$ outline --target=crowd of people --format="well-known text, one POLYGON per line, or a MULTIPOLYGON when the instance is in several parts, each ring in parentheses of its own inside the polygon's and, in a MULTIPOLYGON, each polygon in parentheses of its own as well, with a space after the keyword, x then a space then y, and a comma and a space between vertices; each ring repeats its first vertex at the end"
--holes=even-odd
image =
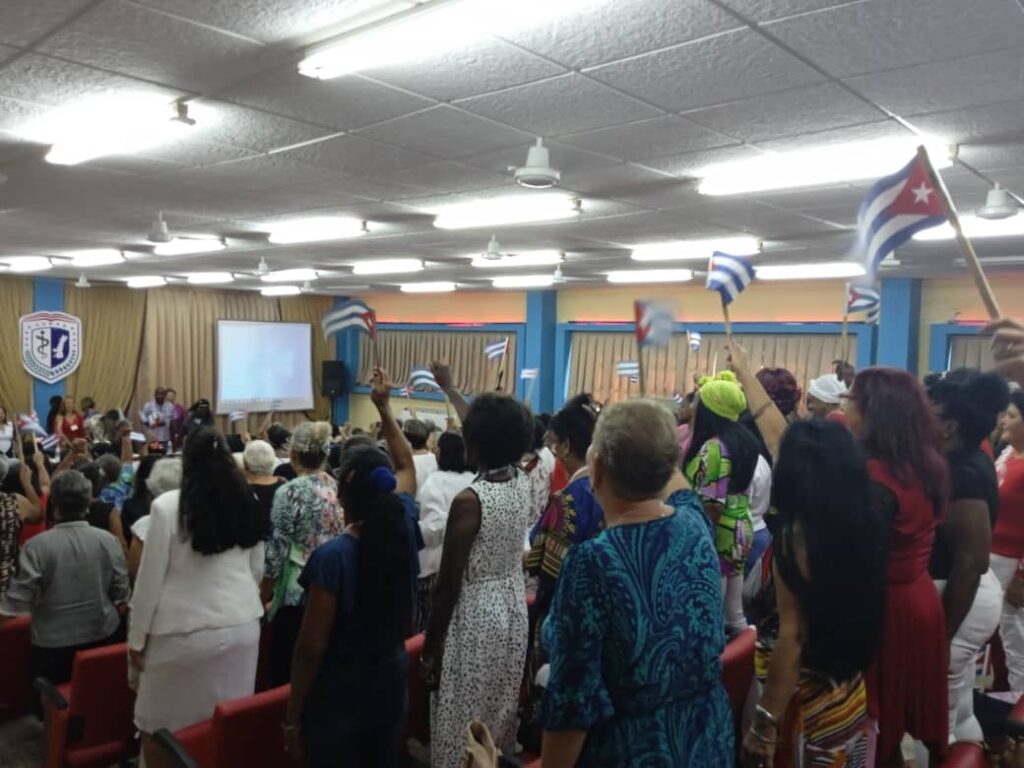
POLYGON ((740 345, 729 345, 730 370, 700 380, 679 406, 648 398, 603 405, 581 393, 547 416, 498 391, 464 396, 443 363, 431 369, 458 416, 441 429, 415 417, 399 423, 391 408, 388 371, 375 369, 371 397, 381 421, 370 433, 306 421, 290 431, 268 419, 256 437, 230 441, 214 428, 208 401, 185 411, 162 386, 137 414, 150 440, 132 441, 133 424, 118 411, 99 412, 90 398, 54 401, 46 429, 65 438, 59 461, 0 412, 0 620, 31 615, 31 672, 56 684, 68 681, 77 650, 126 641, 143 764, 163 765, 153 734, 206 720, 218 702, 254 693, 263 632, 267 633, 267 684, 291 686, 281 739, 294 760, 309 766, 398 766, 405 755, 410 669, 405 640, 424 632, 419 672, 429 697, 431 766, 457 768, 471 742, 490 739, 506 754, 541 753, 544 767, 648 765, 697 766, 900 766, 907 735, 916 742, 918 765, 938 764, 953 741, 984 739, 973 706, 975 656, 996 633, 1002 639, 1011 688, 1024 691, 1024 340, 1024 325, 1008 320, 991 326, 996 371, 956 370, 919 381, 903 370, 838 366, 808 382, 806 396, 785 368, 755 369, 740 345), (722 683, 722 653, 729 639, 755 626, 757 678, 739 734, 722 683))

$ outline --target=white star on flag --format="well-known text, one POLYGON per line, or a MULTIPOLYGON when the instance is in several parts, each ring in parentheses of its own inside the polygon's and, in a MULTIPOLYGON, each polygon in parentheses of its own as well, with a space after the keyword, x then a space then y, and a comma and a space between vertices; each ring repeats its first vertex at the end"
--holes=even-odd
POLYGON ((929 201, 929 198, 933 191, 932 189, 923 182, 920 185, 912 190, 915 198, 914 202, 924 202, 926 205, 929 201))

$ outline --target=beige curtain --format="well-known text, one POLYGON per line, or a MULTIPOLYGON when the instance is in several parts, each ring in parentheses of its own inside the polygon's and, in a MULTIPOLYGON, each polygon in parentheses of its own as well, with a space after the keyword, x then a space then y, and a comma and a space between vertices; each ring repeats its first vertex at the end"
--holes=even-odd
MULTIPOLYGON (((19 318, 32 311, 32 281, 26 277, 0 277, 0 404, 7 409, 9 419, 15 413, 29 411, 32 395, 32 379, 24 369, 21 360, 21 341, 19 333, 19 318)), ((45 418, 45 404, 41 404, 44 411, 41 418, 45 418)))
POLYGON ((65 308, 68 314, 81 318, 83 338, 83 352, 80 366, 67 380, 65 391, 79 399, 84 396, 93 396, 101 412, 111 408, 125 409, 131 401, 138 367, 146 309, 146 292, 117 286, 95 286, 89 289, 76 288, 71 281, 65 284, 65 308))
MULTIPOLYGON (((638 360, 635 339, 633 333, 580 333, 572 333, 568 393, 590 392, 600 401, 620 400, 639 395, 639 385, 616 374, 616 363, 638 360)), ((647 348, 644 353, 647 394, 656 397, 670 397, 674 391, 685 392, 694 389, 694 375, 712 374, 726 368, 725 334, 702 333, 702 346, 697 353, 690 350, 685 334, 676 334, 667 348, 647 348)), ((734 339, 749 350, 752 364, 756 367, 782 367, 791 370, 805 392, 808 380, 831 370, 833 361, 843 356, 842 341, 840 335, 780 334, 734 334, 734 339)), ((845 359, 856 360, 857 338, 850 336, 845 359)))
POLYGON ((961 368, 973 368, 985 371, 991 370, 994 366, 991 350, 991 338, 983 335, 952 335, 950 343, 950 370, 961 368))
POLYGON ((330 398, 321 396, 319 383, 321 376, 322 362, 335 359, 334 337, 325 339, 320 327, 321 318, 334 307, 334 298, 327 296, 299 296, 297 297, 282 297, 279 301, 281 322, 310 323, 312 327, 313 350, 312 355, 312 370, 314 385, 314 408, 310 415, 319 420, 329 419, 331 411, 330 398))
MULTIPOLYGON (((461 331, 397 331, 379 330, 377 334, 378 353, 382 367, 389 371, 395 382, 400 385, 406 382, 412 369, 426 366, 434 360, 447 361, 451 369, 454 382, 459 388, 468 393, 492 390, 497 386, 499 361, 487 359, 484 354, 484 346, 508 337, 509 345, 505 360, 500 364, 504 374, 503 388, 507 392, 515 389, 516 333, 461 331)), ((370 380, 374 361, 372 345, 368 337, 362 336, 360 347, 360 371, 357 381, 365 384, 370 380)))

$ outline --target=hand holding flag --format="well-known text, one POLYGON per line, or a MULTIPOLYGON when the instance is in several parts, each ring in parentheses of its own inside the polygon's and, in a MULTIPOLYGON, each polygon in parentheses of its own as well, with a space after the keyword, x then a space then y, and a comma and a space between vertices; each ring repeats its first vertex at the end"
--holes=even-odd
POLYGON ((751 283, 755 276, 755 270, 750 260, 744 257, 730 255, 715 250, 710 260, 706 286, 707 289, 716 291, 720 294, 727 341, 731 340, 732 334, 731 323, 727 306, 751 283))

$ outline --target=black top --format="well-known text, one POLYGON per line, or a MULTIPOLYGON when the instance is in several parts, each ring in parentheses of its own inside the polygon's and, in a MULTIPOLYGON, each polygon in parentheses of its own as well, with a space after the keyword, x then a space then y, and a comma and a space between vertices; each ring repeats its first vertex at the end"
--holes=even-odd
MULTIPOLYGON (((990 524, 994 529, 998 507, 998 482, 993 461, 978 447, 961 447, 950 452, 947 457, 949 462, 951 477, 951 501, 971 499, 984 501, 988 506, 990 524)), ((950 545, 943 525, 937 528, 929 568, 929 573, 933 579, 948 579, 952 565, 950 545)))
POLYGON ((259 484, 250 484, 249 486, 257 500, 257 506, 261 516, 268 524, 268 531, 271 525, 269 524, 274 496, 285 480, 279 477, 278 482, 269 485, 259 484))
POLYGON ((121 520, 124 537, 127 544, 131 543, 134 536, 131 530, 132 525, 142 517, 148 515, 150 510, 151 498, 147 494, 141 497, 132 496, 125 500, 121 510, 121 520))
POLYGON ((297 474, 295 468, 290 463, 286 462, 276 467, 273 474, 286 480, 292 480, 296 478, 297 474))

